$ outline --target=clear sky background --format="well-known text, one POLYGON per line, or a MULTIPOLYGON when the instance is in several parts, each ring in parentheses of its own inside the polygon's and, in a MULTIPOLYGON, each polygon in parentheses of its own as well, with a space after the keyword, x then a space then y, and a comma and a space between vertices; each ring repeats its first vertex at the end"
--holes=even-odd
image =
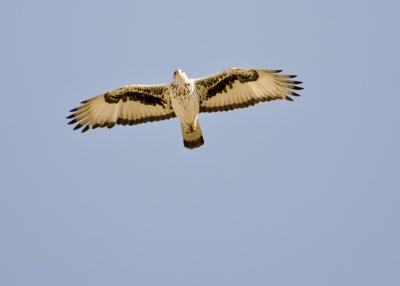
POLYGON ((400 285, 400 161, 399 108, 400 25, 398 1, 108 1, 16 1, 0 3, 0 66, 1 102, 0 123, 0 285, 76 286, 81 285, 275 285, 400 285), (171 82, 174 69, 183 68, 190 77, 201 77, 229 67, 281 69, 305 82, 302 96, 293 102, 278 101, 225 113, 201 114, 200 119, 206 143, 201 149, 191 151, 183 147, 179 123, 177 119, 138 126, 96 130, 82 134, 71 129, 64 117, 82 100, 127 84, 151 84, 171 82))

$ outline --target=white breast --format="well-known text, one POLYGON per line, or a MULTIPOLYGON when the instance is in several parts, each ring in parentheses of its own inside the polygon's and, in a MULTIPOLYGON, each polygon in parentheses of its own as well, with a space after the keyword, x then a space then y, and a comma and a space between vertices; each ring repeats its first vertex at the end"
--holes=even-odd
POLYGON ((190 80, 183 83, 172 83, 170 88, 171 96, 171 104, 174 111, 177 116, 183 121, 189 124, 196 120, 199 112, 199 100, 196 92, 194 86, 194 80, 190 80))

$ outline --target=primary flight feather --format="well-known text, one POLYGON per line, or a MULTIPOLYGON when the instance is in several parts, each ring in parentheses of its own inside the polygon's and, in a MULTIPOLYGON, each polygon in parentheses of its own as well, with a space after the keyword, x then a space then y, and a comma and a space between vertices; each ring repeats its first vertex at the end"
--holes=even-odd
POLYGON ((302 83, 291 79, 297 76, 280 74, 281 70, 237 69, 228 69, 219 73, 204 78, 192 79, 188 78, 183 70, 178 70, 174 72, 172 83, 157 85, 130 85, 122 87, 83 101, 80 106, 71 110, 72 114, 66 118, 71 119, 70 124, 76 124, 74 130, 82 128, 82 132, 99 127, 106 127, 111 128, 117 124, 126 125, 132 125, 178 117, 180 120, 184 146, 190 149, 197 148, 203 145, 204 141, 198 118, 199 112, 212 112, 225 111, 252 106, 257 103, 279 99, 293 100, 290 96, 300 96, 293 90, 300 90, 304 89, 298 85, 302 83))

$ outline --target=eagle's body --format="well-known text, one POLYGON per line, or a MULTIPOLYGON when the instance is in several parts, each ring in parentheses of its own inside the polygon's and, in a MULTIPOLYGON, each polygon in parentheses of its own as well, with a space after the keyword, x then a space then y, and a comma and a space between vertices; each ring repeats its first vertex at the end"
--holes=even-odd
POLYGON ((290 80, 296 76, 277 74, 281 71, 275 70, 229 69, 212 76, 198 79, 189 79, 182 70, 175 71, 172 83, 152 86, 134 85, 126 86, 89 99, 82 102, 82 105, 72 110, 73 114, 66 118, 72 118, 69 124, 78 123, 74 129, 84 127, 82 132, 99 127, 112 127, 116 124, 131 125, 177 117, 180 119, 184 146, 191 149, 200 147, 204 142, 198 118, 199 112, 211 112, 224 111, 251 106, 257 103, 278 99, 292 100, 288 95, 299 95, 292 90, 298 90, 303 88, 296 86, 302 82, 290 80))
POLYGON ((176 70, 174 74, 173 82, 170 87, 171 104, 174 111, 181 121, 181 129, 185 147, 192 149, 193 148, 199 147, 204 144, 204 141, 198 120, 198 115, 200 110, 199 97, 194 80, 188 78, 182 70, 176 70))

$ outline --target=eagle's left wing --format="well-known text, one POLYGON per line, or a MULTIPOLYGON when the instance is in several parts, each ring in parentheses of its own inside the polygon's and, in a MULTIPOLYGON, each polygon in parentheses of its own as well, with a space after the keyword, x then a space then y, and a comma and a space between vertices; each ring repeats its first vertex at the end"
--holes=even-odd
POLYGON ((292 100, 288 95, 299 96, 294 90, 300 90, 304 88, 297 86, 303 82, 290 80, 297 76, 291 75, 282 75, 280 70, 266 70, 244 69, 228 69, 215 75, 195 80, 195 84, 200 102, 200 112, 209 112, 226 111, 238 108, 248 107, 256 104, 256 103, 280 99, 292 100))
POLYGON ((131 125, 167 119, 176 117, 170 103, 170 99, 169 86, 165 84, 161 85, 147 86, 134 85, 126 86, 111 91, 84 101, 80 106, 71 110, 72 114, 66 118, 72 119, 68 124, 76 124, 74 130, 83 127, 82 132, 89 130, 90 128, 105 127, 111 128, 117 124, 126 125, 131 125))

